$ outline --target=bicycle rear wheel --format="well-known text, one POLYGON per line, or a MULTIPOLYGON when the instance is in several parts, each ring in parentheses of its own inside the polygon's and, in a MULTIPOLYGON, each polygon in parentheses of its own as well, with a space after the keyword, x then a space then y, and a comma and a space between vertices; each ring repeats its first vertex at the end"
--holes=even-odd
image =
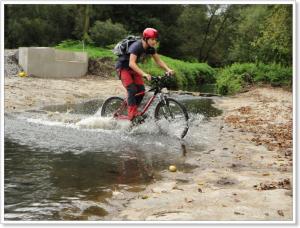
POLYGON ((156 107, 155 112, 155 117, 157 121, 162 124, 161 125, 162 129, 169 133, 176 135, 177 137, 184 138, 187 133, 189 128, 188 123, 189 116, 188 115, 186 108, 180 103, 174 99, 168 97, 165 101, 161 101, 156 107))
POLYGON ((119 97, 110 97, 103 103, 101 111, 101 116, 106 117, 116 117, 120 115, 127 115, 127 105, 123 98, 119 97))

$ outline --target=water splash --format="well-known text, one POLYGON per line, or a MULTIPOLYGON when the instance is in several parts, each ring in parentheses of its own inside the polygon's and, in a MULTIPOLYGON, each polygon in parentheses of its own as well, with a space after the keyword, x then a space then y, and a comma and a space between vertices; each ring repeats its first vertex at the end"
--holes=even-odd
POLYGON ((131 124, 131 122, 126 120, 117 120, 111 117, 100 117, 96 115, 94 116, 83 119, 75 124, 81 128, 96 129, 115 130, 127 130, 130 128, 131 124))

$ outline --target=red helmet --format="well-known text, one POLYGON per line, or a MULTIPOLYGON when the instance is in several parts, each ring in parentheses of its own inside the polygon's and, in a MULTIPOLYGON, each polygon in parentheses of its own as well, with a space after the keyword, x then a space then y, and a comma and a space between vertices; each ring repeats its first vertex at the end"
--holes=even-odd
POLYGON ((143 38, 145 39, 152 38, 156 38, 154 39, 158 38, 158 31, 156 29, 152 28, 146 28, 143 32, 143 38))

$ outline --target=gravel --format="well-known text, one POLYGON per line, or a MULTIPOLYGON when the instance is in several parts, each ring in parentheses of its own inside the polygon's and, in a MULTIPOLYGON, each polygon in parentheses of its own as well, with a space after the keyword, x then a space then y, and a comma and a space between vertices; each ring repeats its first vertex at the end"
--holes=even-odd
POLYGON ((18 50, 16 49, 5 49, 4 54, 4 76, 7 77, 12 77, 17 76, 20 71, 22 71, 22 67, 18 65, 18 50))

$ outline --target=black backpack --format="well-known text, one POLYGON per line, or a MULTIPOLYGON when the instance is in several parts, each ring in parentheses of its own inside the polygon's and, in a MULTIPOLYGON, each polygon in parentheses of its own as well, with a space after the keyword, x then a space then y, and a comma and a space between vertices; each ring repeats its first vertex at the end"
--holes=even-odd
POLYGON ((142 39, 138 36, 130 35, 128 36, 117 44, 112 51, 115 55, 120 56, 127 54, 128 54, 128 50, 131 44, 135 42, 136 41, 142 39))

